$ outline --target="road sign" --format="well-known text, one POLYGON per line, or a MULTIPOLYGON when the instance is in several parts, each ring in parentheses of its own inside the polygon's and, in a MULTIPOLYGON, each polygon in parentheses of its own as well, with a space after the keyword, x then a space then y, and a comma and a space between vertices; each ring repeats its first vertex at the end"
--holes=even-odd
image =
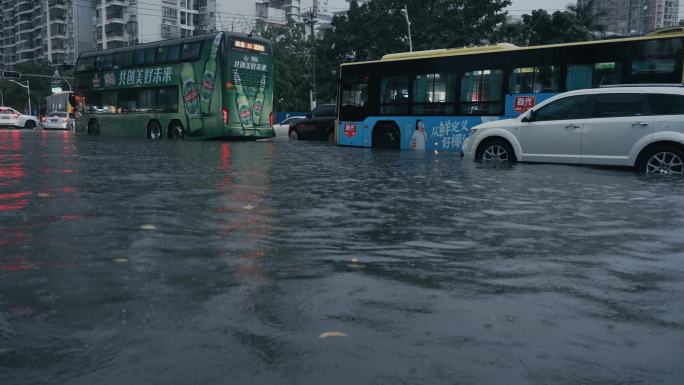
POLYGON ((3 78, 10 79, 21 79, 21 73, 16 71, 3 71, 2 76, 3 74, 3 78))

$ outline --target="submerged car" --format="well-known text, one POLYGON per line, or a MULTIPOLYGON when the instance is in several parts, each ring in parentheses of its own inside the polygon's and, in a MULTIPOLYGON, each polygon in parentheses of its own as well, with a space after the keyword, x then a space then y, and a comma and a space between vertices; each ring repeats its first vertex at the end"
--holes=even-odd
POLYGON ((273 127, 276 137, 287 137, 288 135, 289 129, 291 125, 296 123, 307 118, 304 116, 290 116, 285 119, 279 123, 273 125, 273 127))
POLYGON ((9 107, 0 107, 0 127, 22 128, 33 129, 38 125, 38 119, 34 116, 22 114, 14 109, 9 107))
POLYGON ((323 104, 314 108, 311 113, 307 114, 306 118, 290 125, 288 136, 292 141, 300 140, 326 140, 334 143, 334 130, 336 114, 336 104, 323 104))
POLYGON ((71 130, 73 127, 73 120, 70 116, 68 112, 54 111, 49 113, 40 120, 44 129, 50 129, 71 130))
POLYGON ((646 86, 620 86, 572 91, 560 94, 529 110, 516 118, 489 122, 473 127, 469 138, 464 142, 463 151, 465 157, 477 160, 511 162, 515 161, 619 166, 635 167, 647 173, 684 174, 684 87, 671 85, 650 85, 646 86))

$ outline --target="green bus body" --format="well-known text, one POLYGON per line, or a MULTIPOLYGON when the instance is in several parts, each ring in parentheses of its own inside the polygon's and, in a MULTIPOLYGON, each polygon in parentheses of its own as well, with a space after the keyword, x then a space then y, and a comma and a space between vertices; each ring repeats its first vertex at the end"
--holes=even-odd
POLYGON ((159 137, 195 139, 232 139, 253 140, 273 137, 272 121, 274 72, 270 41, 261 38, 226 32, 220 32, 200 36, 162 41, 121 48, 85 53, 79 56, 76 67, 76 132, 81 134, 154 138, 159 137))

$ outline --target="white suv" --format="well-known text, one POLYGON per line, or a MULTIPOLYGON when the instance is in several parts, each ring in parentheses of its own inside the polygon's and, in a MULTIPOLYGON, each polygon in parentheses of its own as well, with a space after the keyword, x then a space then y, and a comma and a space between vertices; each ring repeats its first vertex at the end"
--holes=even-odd
POLYGON ((628 86, 579 90, 560 94, 540 104, 517 118, 488 122, 472 128, 470 136, 463 144, 464 157, 486 161, 516 161, 628 166, 635 166, 647 173, 684 174, 684 87, 673 85, 650 85, 646 86, 628 86))
POLYGON ((22 114, 15 110, 11 108, 7 107, 0 107, 0 127, 4 126, 7 127, 34 129, 38 124, 38 120, 36 117, 22 114))

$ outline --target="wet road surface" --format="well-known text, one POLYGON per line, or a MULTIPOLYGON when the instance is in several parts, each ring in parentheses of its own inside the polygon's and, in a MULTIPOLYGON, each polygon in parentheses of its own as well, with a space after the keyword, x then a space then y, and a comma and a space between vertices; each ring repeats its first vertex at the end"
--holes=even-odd
POLYGON ((279 141, 254 143, 180 142, 74 137, 72 133, 0 130, 0 384, 681 384, 684 377, 684 179, 645 178, 630 171, 554 165, 516 165, 509 169, 489 169, 448 154, 435 155, 335 147, 328 144, 279 141))

